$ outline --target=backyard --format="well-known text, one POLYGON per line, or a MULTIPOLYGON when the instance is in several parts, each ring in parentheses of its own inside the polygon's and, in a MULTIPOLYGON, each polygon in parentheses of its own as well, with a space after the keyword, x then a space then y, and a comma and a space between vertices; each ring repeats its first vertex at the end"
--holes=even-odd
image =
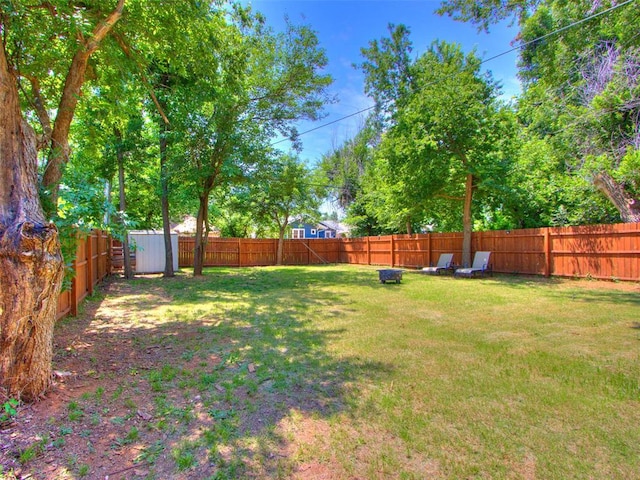
POLYGON ((18 408, 17 416, 2 423, 0 434, 0 478, 66 479, 167 479, 245 478, 356 479, 488 478, 499 479, 636 478, 640 469, 640 284, 501 275, 470 280, 405 273, 402 284, 379 284, 375 267, 330 266, 205 269, 205 276, 196 278, 182 271, 174 280, 148 276, 129 281, 111 276, 76 317, 59 321, 54 339, 56 384, 42 401, 18 408))

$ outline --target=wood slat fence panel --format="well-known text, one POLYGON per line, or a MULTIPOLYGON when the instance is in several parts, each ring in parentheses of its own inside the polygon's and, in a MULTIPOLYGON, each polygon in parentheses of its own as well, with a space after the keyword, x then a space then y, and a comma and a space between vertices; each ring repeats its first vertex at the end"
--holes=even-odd
POLYGON ((552 257, 551 274, 555 275, 627 280, 640 280, 640 224, 618 224, 614 225, 601 225, 550 229, 550 237, 552 257))
MULTIPOLYGON (((241 251, 241 266, 261 266, 276 265, 277 239, 240 239, 241 251)), ((286 259, 287 251, 285 247, 284 256, 286 259)))
POLYGON ((110 245, 110 237, 105 231, 93 230, 89 235, 78 234, 77 239, 76 257, 72 263, 75 273, 71 281, 71 288, 61 293, 58 299, 57 320, 69 315, 77 315, 79 305, 89 294, 93 293, 94 287, 111 273, 110 260, 111 256, 110 245))

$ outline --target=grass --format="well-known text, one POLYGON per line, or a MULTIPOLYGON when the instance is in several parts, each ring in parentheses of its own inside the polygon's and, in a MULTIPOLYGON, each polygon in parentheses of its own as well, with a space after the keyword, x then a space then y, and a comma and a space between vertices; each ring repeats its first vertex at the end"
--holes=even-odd
MULTIPOLYGON (((151 477, 162 457, 172 459, 174 472, 190 472, 191 478, 286 478, 306 472, 331 478, 546 478, 634 478, 640 470, 640 355, 637 317, 640 305, 638 289, 602 288, 596 283, 503 276, 469 280, 406 274, 401 285, 378 283, 376 269, 347 266, 242 269, 208 269, 204 278, 181 276, 172 280, 141 278, 130 283, 138 294, 112 299, 135 320, 135 348, 163 358, 155 368, 127 365, 132 381, 121 379, 110 399, 129 407, 131 416, 113 417, 123 429, 116 446, 137 444, 137 461, 148 464, 151 477), (153 414, 149 429, 131 427, 136 407, 153 414), (154 401, 146 406, 134 391, 145 385, 154 401), (159 443, 152 433, 160 432, 164 441, 159 443)), ((68 421, 89 421, 90 413, 108 401, 107 392, 101 388, 68 406, 68 421)))

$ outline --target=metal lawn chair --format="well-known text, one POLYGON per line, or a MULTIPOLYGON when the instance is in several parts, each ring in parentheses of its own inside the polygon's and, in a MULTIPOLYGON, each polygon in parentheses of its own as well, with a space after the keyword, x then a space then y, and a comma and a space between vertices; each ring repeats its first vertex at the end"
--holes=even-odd
POLYGON ((472 266, 467 268, 460 268, 455 270, 454 275, 457 276, 463 276, 472 277, 478 275, 484 275, 492 270, 489 263, 491 252, 481 251, 475 252, 475 254, 472 266))
POLYGON ((453 253, 440 254, 438 262, 436 266, 424 267, 421 271, 422 273, 431 274, 439 274, 443 271, 452 270, 453 268, 453 253))

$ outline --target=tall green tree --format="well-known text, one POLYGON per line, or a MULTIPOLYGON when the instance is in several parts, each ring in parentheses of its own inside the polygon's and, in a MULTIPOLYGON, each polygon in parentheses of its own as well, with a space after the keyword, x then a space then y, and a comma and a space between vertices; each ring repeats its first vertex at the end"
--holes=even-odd
POLYGON ((261 17, 239 7, 230 18, 225 30, 216 32, 225 39, 219 42, 219 48, 200 61, 215 66, 196 80, 199 94, 185 101, 193 113, 184 117, 184 143, 185 161, 182 171, 199 202, 197 221, 194 274, 201 275, 208 228, 210 198, 214 190, 231 182, 240 181, 264 156, 271 138, 278 132, 295 139, 294 122, 301 119, 317 119, 322 106, 327 99, 326 90, 332 78, 319 72, 326 64, 325 52, 319 48, 316 34, 307 27, 288 24, 285 32, 275 33, 264 25, 261 17))
POLYGON ((327 197, 334 202, 341 208, 346 210, 356 199, 360 194, 362 188, 361 181, 367 167, 373 161, 373 154, 380 140, 380 132, 373 116, 369 116, 354 137, 346 140, 340 145, 334 148, 322 157, 319 167, 327 181, 328 187, 327 197))
POLYGON ((63 261, 56 227, 48 222, 40 203, 37 166, 39 148, 48 148, 42 184, 49 193, 50 205, 55 205, 63 167, 69 156, 69 132, 83 84, 90 70, 89 61, 124 13, 124 0, 99 8, 93 4, 69 2, 50 2, 39 5, 28 5, 22 2, 1 2, 0 7, 0 102, 3 107, 0 113, 0 385, 6 395, 35 399, 50 385, 53 329, 63 272, 63 261), (27 121, 36 117, 40 122, 37 132, 27 121), (49 113, 55 110, 55 119, 49 113))
MULTIPOLYGON (((636 20, 640 12, 638 2, 538 0, 503 2, 488 0, 473 2, 466 0, 446 0, 440 11, 460 20, 473 22, 481 28, 488 29, 497 21, 513 15, 521 28, 515 43, 521 45, 519 71, 524 90, 518 105, 518 112, 527 136, 535 144, 541 141, 561 154, 564 179, 560 181, 590 201, 582 202, 575 196, 568 215, 577 222, 610 221, 613 207, 622 221, 640 221, 640 171, 638 167, 639 127, 638 49, 640 45, 636 20), (609 201, 611 208, 590 208, 601 201, 595 197, 596 192, 609 201), (587 23, 581 20, 592 17, 587 23)), ((552 209, 559 210, 565 206, 567 198, 551 197, 550 202, 559 199, 552 209)))
POLYGON ((60 185, 70 156, 69 134, 79 103, 83 100, 82 87, 86 82, 100 83, 102 66, 118 63, 122 69, 130 69, 132 62, 127 62, 127 48, 132 45, 155 44, 158 52, 171 42, 191 38, 183 35, 168 35, 161 25, 176 25, 176 18, 188 22, 202 17, 211 10, 207 2, 177 2, 161 0, 130 2, 124 0, 82 1, 53 0, 45 2, 4 1, 0 3, 0 97, 3 107, 0 114, 0 383, 6 394, 32 399, 42 394, 50 382, 53 326, 62 277, 62 260, 57 228, 48 221, 56 215, 60 185), (161 29, 164 37, 153 38, 161 29))
POLYGON ((319 216, 318 209, 320 204, 318 192, 313 180, 313 174, 300 159, 291 155, 283 155, 277 157, 267 165, 257 170, 253 178, 250 193, 252 201, 252 209, 264 223, 275 226, 278 236, 278 244, 276 258, 276 264, 281 265, 283 260, 284 238, 288 227, 292 218, 315 218, 319 216))
MULTIPOLYGON (((381 53, 374 45, 362 52, 367 59, 365 71, 370 89, 391 92, 394 102, 392 121, 377 152, 379 179, 386 188, 375 187, 385 194, 381 204, 388 212, 389 208, 406 223, 408 234, 412 224, 427 217, 426 213, 442 207, 443 201, 460 202, 462 206, 463 246, 463 262, 470 263, 473 220, 472 208, 474 193, 478 190, 490 190, 499 184, 504 174, 508 153, 505 138, 510 117, 496 100, 499 90, 498 84, 480 70, 480 61, 473 53, 465 55, 458 46, 442 42, 434 42, 427 52, 405 68, 408 80, 386 75, 387 56, 398 55, 397 50, 390 48, 381 53), (397 83, 400 87, 388 88, 397 83)), ((400 38, 400 34, 408 36, 407 30, 398 26, 392 33, 392 38, 400 38)), ((408 39, 403 41, 395 40, 393 44, 410 45, 408 39)))

